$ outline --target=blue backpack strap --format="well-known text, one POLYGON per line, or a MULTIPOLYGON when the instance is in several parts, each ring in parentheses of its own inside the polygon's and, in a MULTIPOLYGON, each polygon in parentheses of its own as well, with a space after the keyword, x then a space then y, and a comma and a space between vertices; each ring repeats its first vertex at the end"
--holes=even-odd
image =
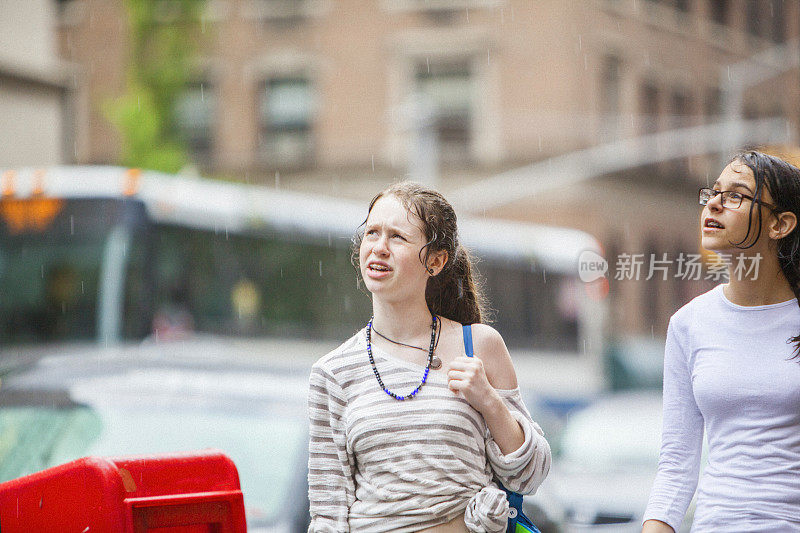
POLYGON ((470 323, 462 326, 465 351, 467 357, 473 357, 473 351, 472 332, 470 323))

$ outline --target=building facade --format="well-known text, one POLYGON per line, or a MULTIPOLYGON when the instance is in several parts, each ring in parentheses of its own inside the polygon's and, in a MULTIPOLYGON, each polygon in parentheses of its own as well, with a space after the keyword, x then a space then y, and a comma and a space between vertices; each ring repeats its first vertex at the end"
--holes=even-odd
POLYGON ((0 167, 51 165, 70 159, 68 148, 71 140, 69 77, 67 69, 58 58, 56 43, 57 6, 50 0, 3 0, 0 4, 2 11, 0 18, 0 129, 2 133, 0 148, 0 167))
MULTIPOLYGON (((614 335, 661 335, 673 310, 716 280, 681 276, 679 257, 699 253, 697 188, 715 180, 734 144, 797 144, 800 121, 800 0, 209 0, 201 22, 195 78, 178 104, 176 122, 198 167, 206 174, 303 190, 367 199, 389 182, 408 175, 433 182, 467 210, 533 222, 573 226, 595 235, 607 249, 614 335), (509 191, 508 196, 480 205, 480 188, 509 191), (638 275, 618 270, 635 256, 642 261, 638 275), (655 260, 670 261, 670 271, 652 270, 655 260)), ((68 0, 61 5, 61 57, 78 65, 75 153, 79 162, 112 163, 119 154, 119 138, 101 113, 102 102, 124 90, 127 48, 122 0, 68 0)))

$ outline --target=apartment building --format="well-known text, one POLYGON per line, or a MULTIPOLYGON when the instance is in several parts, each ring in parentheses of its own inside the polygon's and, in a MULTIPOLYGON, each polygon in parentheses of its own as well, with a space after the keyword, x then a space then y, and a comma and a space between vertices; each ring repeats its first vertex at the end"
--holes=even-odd
POLYGON ((50 0, 3 0, 0 21, 0 131, 0 167, 55 164, 71 158, 68 149, 71 138, 69 118, 69 75, 63 63, 58 59, 56 41, 57 6, 50 0))
MULTIPOLYGON (((508 218, 575 227, 592 233, 605 245, 611 279, 612 329, 618 334, 662 334, 672 311, 714 280, 690 280, 650 271, 649 259, 675 260, 682 254, 698 253, 696 189, 716 178, 734 142, 796 145, 800 131, 800 0, 209 0, 202 18, 195 77, 177 107, 176 125, 183 133, 195 165, 208 174, 302 190, 366 198, 391 181, 407 175, 434 182, 462 208, 508 218), (613 279, 619 257, 640 253, 645 260, 640 279, 613 279)), ((102 102, 124 91, 127 50, 122 0, 62 0, 59 38, 63 58, 80 66, 75 149, 79 162, 113 162, 119 153, 119 138, 101 113, 102 102)), ((172 21, 169 0, 163 0, 166 25, 172 21)))

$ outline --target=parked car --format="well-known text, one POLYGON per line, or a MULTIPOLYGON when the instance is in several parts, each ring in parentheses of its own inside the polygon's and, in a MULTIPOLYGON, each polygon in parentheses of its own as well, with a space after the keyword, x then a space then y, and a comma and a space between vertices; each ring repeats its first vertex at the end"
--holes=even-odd
MULTIPOLYGON (((600 399, 570 416, 561 435, 560 451, 539 497, 553 499, 561 509, 564 532, 593 531, 607 533, 639 532, 657 467, 661 441, 662 408, 660 391, 646 390, 614 394, 600 399)), ((693 511, 691 506, 680 532, 689 531, 693 511)))
POLYGON ((0 387, 0 481, 12 479, 88 455, 113 456, 145 453, 149 454, 215 448, 229 455, 238 468, 250 532, 291 533, 306 531, 308 522, 306 389, 308 372, 302 365, 277 368, 268 363, 244 358, 207 357, 201 354, 210 343, 196 340, 190 343, 151 344, 129 349, 114 349, 91 356, 49 356, 23 368, 18 367, 4 375, 0 387))

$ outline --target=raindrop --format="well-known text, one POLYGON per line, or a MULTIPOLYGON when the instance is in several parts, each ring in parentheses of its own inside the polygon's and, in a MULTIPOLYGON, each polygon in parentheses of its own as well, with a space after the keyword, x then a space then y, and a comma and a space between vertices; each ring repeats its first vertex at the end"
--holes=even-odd
POLYGON ((81 293, 84 294, 85 294, 85 292, 84 281, 81 281, 81 293))
POLYGON ((280 187, 280 176, 278 171, 276 171, 275 176, 275 187, 278 188, 280 187))
POLYGON ((319 275, 321 278, 323 274, 322 271, 322 262, 320 259, 319 264, 319 275))
POLYGON ((587 342, 585 338, 583 341, 583 352, 584 356, 586 355, 587 351, 587 342))
POLYGON ((284 276, 283 268, 281 268, 280 271, 280 277, 283 278, 284 276))
POLYGON ((73 235, 74 235, 75 231, 74 230, 74 215, 70 215, 70 234, 73 235))
POLYGON ((201 92, 201 101, 204 102, 204 85, 202 82, 200 86, 201 92))
POLYGON ((328 246, 331 247, 332 245, 332 237, 330 231, 327 235, 328 239, 328 246))
POLYGON ((731 71, 730 66, 727 66, 727 76, 729 81, 731 81, 731 71))
POLYGON ((654 338, 654 325, 651 324, 651 338, 654 338))
POLYGON ((545 269, 544 269, 542 269, 543 281, 543 283, 547 284, 546 271, 545 269))
POLYGON ((226 240, 229 240, 229 235, 228 228, 226 225, 225 230, 225 236, 226 240))
POLYGON ((490 50, 487 49, 487 65, 489 65, 490 59, 490 50))
POLYGON ((43 265, 41 265, 40 268, 40 273, 41 279, 44 279, 43 265))
POLYGON ((578 38, 578 46, 579 50, 582 50, 582 35, 579 35, 578 38))
POLYGON ((375 172, 374 153, 371 157, 372 167, 372 172, 375 172))
POLYGON ((466 20, 468 24, 469 22, 469 8, 466 8, 466 20))
POLYGON ((427 73, 430 74, 430 58, 428 57, 426 57, 426 59, 427 73))
POLYGON ((43 497, 44 496, 40 497, 39 506, 40 510, 43 506, 43 497))

